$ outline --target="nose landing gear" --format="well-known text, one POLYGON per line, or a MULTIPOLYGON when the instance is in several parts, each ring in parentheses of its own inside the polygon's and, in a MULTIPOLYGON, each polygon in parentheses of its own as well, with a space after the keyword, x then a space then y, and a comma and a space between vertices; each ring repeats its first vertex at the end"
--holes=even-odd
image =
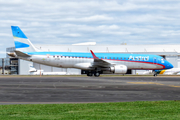
POLYGON ((154 71, 153 74, 154 72, 154 77, 158 76, 157 75, 157 72, 154 71))

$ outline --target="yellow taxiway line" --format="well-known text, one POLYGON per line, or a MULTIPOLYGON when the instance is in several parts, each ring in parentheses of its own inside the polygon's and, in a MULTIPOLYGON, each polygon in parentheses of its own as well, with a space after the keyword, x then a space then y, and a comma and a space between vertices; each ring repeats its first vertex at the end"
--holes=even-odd
POLYGON ((180 86, 170 85, 163 84, 154 82, 128 82, 126 83, 135 84, 151 84, 160 85, 172 87, 180 87, 180 86))

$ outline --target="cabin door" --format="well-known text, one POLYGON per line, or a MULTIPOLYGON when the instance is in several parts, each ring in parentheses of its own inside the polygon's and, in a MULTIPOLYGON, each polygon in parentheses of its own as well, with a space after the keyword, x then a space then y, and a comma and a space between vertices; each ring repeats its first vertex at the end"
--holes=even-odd
POLYGON ((45 55, 47 56, 46 60, 47 62, 50 61, 50 55, 49 54, 45 55))

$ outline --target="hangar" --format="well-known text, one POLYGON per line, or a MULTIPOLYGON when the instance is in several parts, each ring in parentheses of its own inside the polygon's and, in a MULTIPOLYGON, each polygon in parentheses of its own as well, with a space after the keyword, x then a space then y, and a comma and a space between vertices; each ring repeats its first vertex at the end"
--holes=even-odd
MULTIPOLYGON (((180 45, 131 45, 124 44, 118 45, 102 45, 90 44, 88 45, 84 44, 64 45, 35 44, 35 47, 43 51, 50 51, 69 52, 90 52, 90 50, 93 50, 95 54, 96 53, 102 52, 107 53, 121 53, 140 54, 149 54, 160 55, 173 64, 174 68, 180 68, 180 45)), ((2 74, 12 74, 27 75, 31 73, 30 66, 32 66, 37 70, 43 70, 43 72, 47 72, 47 73, 51 74, 59 72, 60 73, 64 73, 67 75, 80 75, 82 71, 78 69, 68 68, 59 68, 48 66, 38 64, 16 58, 12 58, 7 55, 7 57, 5 58, 0 59, 1 73, 2 74)), ((128 70, 128 74, 140 74, 145 71, 141 70, 128 70)), ((13 47, 9 47, 11 48, 6 48, 6 52, 12 52, 16 49, 13 47)))

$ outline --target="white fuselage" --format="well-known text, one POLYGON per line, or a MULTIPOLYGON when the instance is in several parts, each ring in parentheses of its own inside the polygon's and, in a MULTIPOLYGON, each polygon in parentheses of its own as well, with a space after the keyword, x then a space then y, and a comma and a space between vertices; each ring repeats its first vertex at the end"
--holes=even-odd
MULTIPOLYGON (((23 58, 22 56, 21 59, 22 59, 30 61, 37 63, 46 65, 51 66, 65 68, 76 68, 86 70, 93 70, 94 68, 92 67, 94 60, 93 58, 87 58, 69 57, 61 56, 57 57, 44 55, 32 55, 32 56, 27 58, 25 57, 23 58)), ((144 62, 130 61, 125 61, 115 60, 103 59, 103 60, 108 62, 112 64, 112 66, 115 65, 123 65, 127 66, 128 69, 159 69, 163 69, 163 66, 160 65, 155 63, 156 64, 144 62)), ((107 67, 109 67, 108 65, 107 67)))

